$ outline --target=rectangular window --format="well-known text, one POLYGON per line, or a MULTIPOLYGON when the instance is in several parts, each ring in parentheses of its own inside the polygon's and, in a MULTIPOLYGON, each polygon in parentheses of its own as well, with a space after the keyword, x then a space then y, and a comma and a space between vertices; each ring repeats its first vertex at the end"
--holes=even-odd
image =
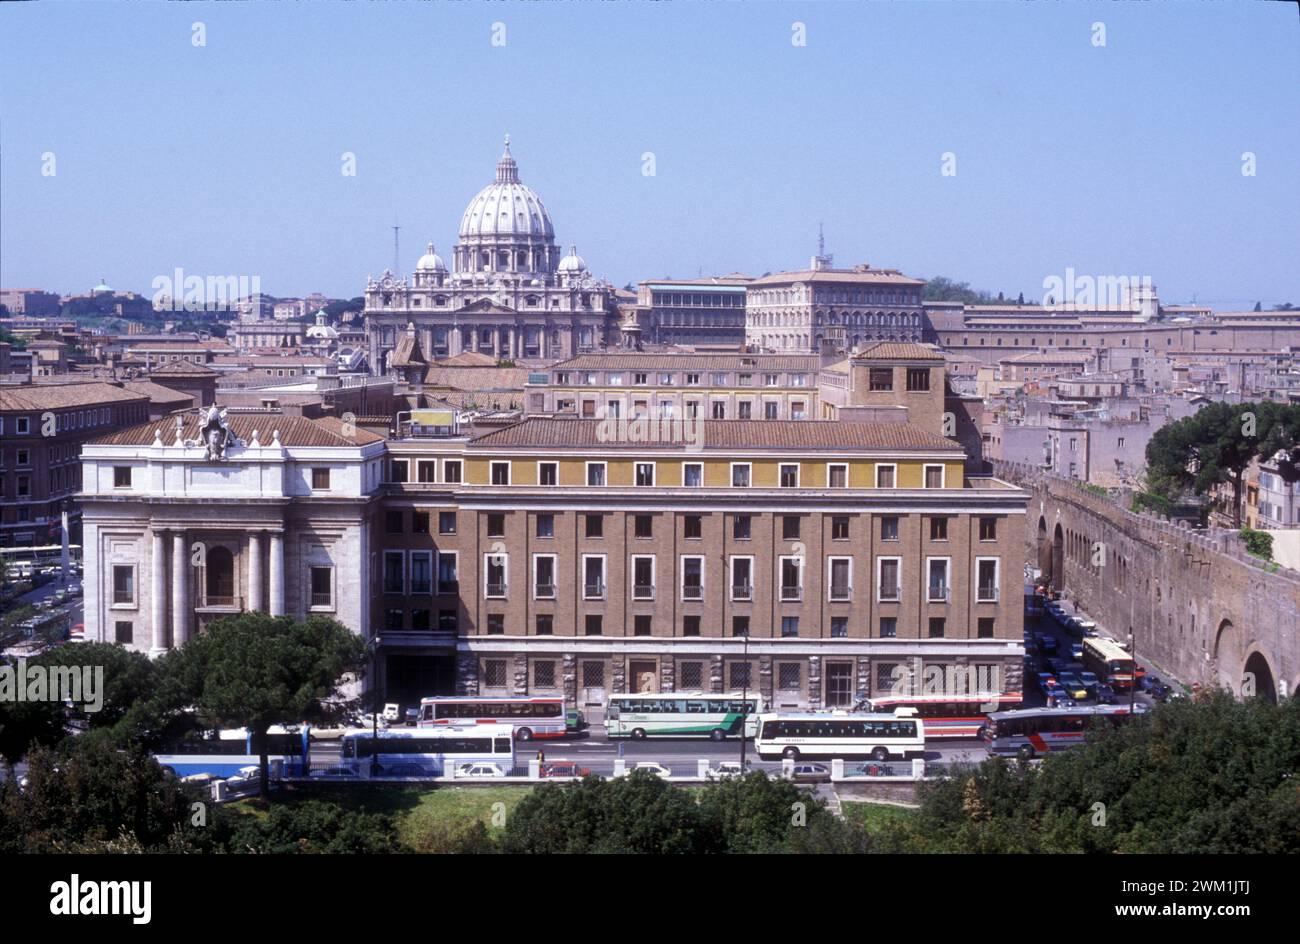
POLYGON ((439 513, 439 534, 455 534, 457 529, 457 514, 453 511, 443 511, 439 513))
POLYGON ((647 539, 653 537, 653 516, 644 514, 639 514, 634 516, 634 537, 642 539, 647 539))
POLYGON ((984 541, 994 541, 997 537, 997 517, 981 517, 979 520, 979 540, 984 541))
POLYGON ((652 487, 655 483, 655 464, 652 462, 637 462, 635 465, 635 474, 634 481, 636 487, 652 487))
MULTIPOLYGON (((753 686, 750 668, 750 664, 743 662, 731 662, 728 666, 730 687, 735 690, 743 691, 753 686)), ((746 622, 746 631, 736 635, 748 635, 748 627, 746 622)))
POLYGON ((444 483, 460 483, 462 480, 462 464, 461 460, 444 460, 443 465, 444 483))
POLYGON ((944 541, 948 540, 948 519, 945 517, 930 517, 929 522, 930 540, 935 541, 944 541))
POLYGON ((892 368, 870 368, 869 375, 869 390, 874 391, 891 391, 893 388, 893 373, 892 368))
POLYGON ((698 539, 702 537, 702 516, 697 514, 684 515, 683 522, 683 529, 684 537, 688 539, 698 539))
POLYGON ((895 638, 897 634, 897 617, 881 617, 879 625, 879 635, 883 638, 895 638))
POLYGON ((977 628, 977 638, 993 638, 994 634, 994 618, 979 618, 977 628))
POLYGON ((702 487, 703 483, 703 467, 701 463, 683 463, 683 487, 702 487))
POLYGON ((832 617, 831 622, 831 638, 847 638, 848 634, 848 617, 832 617))
POLYGON ((534 555, 534 598, 539 599, 554 599, 556 595, 556 565, 557 558, 553 555, 534 555))
POLYGON ((605 599, 605 559, 603 555, 583 555, 583 586, 585 599, 605 599))
POLYGON ((711 405, 711 418, 715 420, 726 420, 726 405, 725 401, 713 401, 711 405))
POLYGON ((385 551, 384 556, 384 568, 383 572, 384 592, 389 593, 405 593, 404 564, 404 554, 400 551, 385 551))
POLYGON ((828 562, 828 567, 830 574, 830 600, 840 602, 851 600, 852 595, 851 580, 851 558, 845 557, 831 557, 828 562))
POLYGON ((504 513, 487 513, 487 537, 503 537, 505 534, 505 517, 504 513))
POLYGON ((554 462, 538 462, 538 477, 539 485, 546 486, 554 486, 558 484, 558 463, 554 462))
POLYGON ((648 615, 636 615, 634 618, 634 636, 650 636, 652 633, 652 617, 648 615))
POLYGON ((932 617, 929 619, 928 638, 943 638, 945 634, 945 628, 946 620, 942 617, 932 617))
POLYGON ((598 538, 603 537, 603 515, 595 513, 589 513, 585 515, 585 536, 588 538, 598 538))
POLYGON ((849 516, 833 516, 831 520, 831 536, 832 540, 849 540, 849 516))
POLYGON ((112 569, 113 587, 113 605, 135 605, 135 568, 131 565, 114 565, 112 569))
POLYGON ((459 593, 458 570, 458 559, 455 552, 439 552, 437 561, 438 565, 438 594, 455 594, 459 593))
POLYGON ((843 488, 847 487, 848 479, 848 468, 847 464, 830 464, 827 468, 827 484, 829 488, 843 488))
POLYGON ((310 566, 311 604, 312 608, 331 608, 333 604, 332 591, 332 568, 324 566, 310 566))
POLYGON ((538 614, 536 618, 536 635, 541 636, 548 636, 553 635, 553 616, 550 614, 538 614))
POLYGON ((895 557, 883 557, 878 559, 878 600, 882 602, 899 601, 901 594, 900 580, 901 576, 901 558, 895 557))
POLYGON ((648 556, 633 556, 632 561, 633 589, 633 599, 641 601, 654 599, 655 591, 655 558, 648 556))
POLYGON ((586 465, 586 485, 592 487, 603 487, 606 483, 606 462, 588 462, 586 465))
POLYGON ((731 483, 732 487, 743 488, 749 488, 751 480, 751 465, 748 463, 733 463, 731 466, 731 483))
POLYGON ((485 590, 485 596, 491 598, 504 598, 507 594, 507 573, 508 559, 505 553, 489 553, 484 556, 485 590))
POLYGON ((976 558, 976 574, 977 598, 978 602, 986 602, 997 603, 999 598, 999 560, 995 558, 976 558))
POLYGON ((450 634, 455 635, 458 631, 458 615, 456 610, 452 609, 440 609, 438 616, 438 632, 442 634, 450 634))
POLYGON ((737 405, 737 419, 744 421, 752 420, 752 401, 740 401, 737 405))
POLYGON ((601 636, 603 633, 603 617, 598 614, 588 614, 585 618, 585 635, 590 636, 601 636))
POLYGON ((492 635, 504 635, 505 629, 505 618, 503 614, 488 614, 487 619, 487 634, 492 635))
POLYGON ((682 590, 682 599, 686 601, 697 601, 703 599, 703 564, 704 558, 699 556, 685 556, 681 558, 682 590))
POLYGON ((132 468, 129 466, 119 466, 113 468, 114 478, 114 488, 130 488, 132 485, 132 468))
POLYGON ((899 519, 895 516, 886 516, 880 518, 880 537, 882 541, 895 541, 899 539, 899 519))
POLYGON ((799 516, 795 515, 782 515, 782 538, 785 540, 797 540, 800 536, 800 528, 801 520, 799 516))
POLYGON ((410 571, 411 593, 423 594, 432 592, 432 565, 433 551, 411 551, 410 556, 410 571))
POLYGON ((894 488, 896 477, 896 466, 891 464, 878 464, 876 467, 876 488, 894 488))
POLYGON ((417 481, 421 483, 432 483, 436 482, 436 460, 419 460, 417 463, 417 481))
POLYGON ((748 515, 736 515, 733 519, 733 539, 738 540, 748 540, 751 538, 752 526, 752 517, 748 515))
POLYGON ((120 644, 129 645, 133 642, 133 623, 129 621, 115 621, 114 625, 115 629, 115 641, 120 644))
POLYGON ((412 533, 417 534, 429 534, 429 514, 426 512, 414 512, 412 516, 412 533))
POLYGON ((798 636, 799 626, 799 618, 796 616, 787 616, 782 618, 781 629, 781 636, 786 638, 798 636))
POLYGON ((930 489, 940 489, 944 487, 944 466, 940 465, 926 465, 924 468, 924 476, 925 488, 930 489))
POLYGON ((945 558, 928 558, 927 563, 928 580, 927 587, 927 598, 930 603, 947 603, 950 595, 949 578, 949 560, 945 558))
POLYGON ((388 534, 399 534, 403 533, 403 512, 399 511, 387 511, 385 519, 385 529, 388 534))
POLYGON ((731 562, 731 599, 737 601, 753 600, 753 559, 749 557, 732 557, 731 562))
POLYGON ((764 418, 767 420, 775 420, 778 418, 779 404, 774 401, 764 401, 764 418))
POLYGON ((328 490, 330 487, 330 469, 317 467, 311 470, 312 481, 311 486, 313 490, 328 490))
POLYGON ((503 659, 486 659, 483 663, 483 676, 484 686, 488 688, 505 688, 507 679, 507 661, 503 659))
POLYGON ((534 687, 543 688, 556 688, 556 664, 554 660, 540 660, 533 663, 533 679, 534 687))
POLYGON ((929 368, 908 368, 906 376, 906 389, 909 391, 920 392, 930 390, 930 372, 929 368))
POLYGON ((785 601, 797 601, 802 599, 802 559, 798 557, 781 557, 779 561, 780 583, 780 600, 785 601))
POLYGON ((404 483, 408 481, 408 460, 391 459, 389 466, 389 481, 395 483, 404 483))
POLYGON ((510 483, 510 461, 492 461, 490 464, 490 481, 493 486, 508 486, 510 483))
MULTIPOLYGON (((704 664, 700 662, 683 662, 678 665, 680 689, 684 691, 697 691, 703 689, 703 674, 704 664)), ((688 617, 688 619, 694 619, 698 622, 698 617, 688 617)))
POLYGON ((797 488, 799 485, 799 464, 781 464, 779 467, 779 485, 783 488, 797 488))
POLYGON ((733 616, 732 621, 732 635, 735 637, 745 637, 749 635, 750 619, 748 616, 733 616))

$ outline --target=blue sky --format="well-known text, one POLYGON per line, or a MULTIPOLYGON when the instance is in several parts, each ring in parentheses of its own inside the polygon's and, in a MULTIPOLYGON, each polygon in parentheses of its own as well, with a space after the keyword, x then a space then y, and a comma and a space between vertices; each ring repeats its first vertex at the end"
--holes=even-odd
POLYGON ((409 271, 429 238, 448 256, 465 205, 491 177, 507 131, 524 181, 541 193, 564 244, 574 241, 594 272, 620 284, 645 278, 793 268, 807 264, 821 220, 838 265, 864 261, 924 277, 943 274, 989 290, 1040 297, 1045 276, 1065 273, 1151 276, 1165 301, 1196 301, 1226 308, 1300 300, 1295 228, 1300 212, 1300 24, 1294 4, 717 3, 561 2, 173 4, 47 3, 0 5, 0 283, 80 292, 99 280, 145 292, 160 273, 259 275, 265 293, 359 295, 366 276, 392 264, 392 223, 402 224, 402 270, 409 271), (956 177, 940 175, 943 152, 956 154, 956 177), (344 151, 357 157, 356 177, 340 174, 344 151), (206 47, 191 45, 193 22, 206 25, 206 47), (807 45, 790 43, 795 21, 806 23, 807 45), (506 46, 491 45, 493 22, 505 24, 506 46), (656 175, 642 176, 641 154, 655 154, 656 175), (1106 24, 1106 47, 1090 42, 1096 21, 1106 24), (57 175, 41 176, 44 153, 55 154, 57 175), (1256 154, 1257 175, 1240 173, 1246 151, 1256 154))

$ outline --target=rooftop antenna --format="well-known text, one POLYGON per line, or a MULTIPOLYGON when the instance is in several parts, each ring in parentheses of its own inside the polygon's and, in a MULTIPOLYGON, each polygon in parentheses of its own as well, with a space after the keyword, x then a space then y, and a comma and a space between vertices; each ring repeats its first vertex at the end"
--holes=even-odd
POLYGON ((398 225, 393 225, 392 227, 394 234, 394 263, 393 272, 394 276, 400 276, 400 270, 399 232, 401 227, 398 225))
POLYGON ((833 255, 828 255, 825 251, 825 246, 823 224, 819 222, 818 250, 816 256, 813 257, 811 269, 819 271, 831 268, 833 261, 833 255))

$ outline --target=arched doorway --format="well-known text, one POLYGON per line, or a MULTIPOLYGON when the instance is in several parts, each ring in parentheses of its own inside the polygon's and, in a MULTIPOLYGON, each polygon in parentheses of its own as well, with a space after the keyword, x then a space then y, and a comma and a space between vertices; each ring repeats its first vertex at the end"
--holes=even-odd
POLYGON ((1046 520, 1040 516, 1037 532, 1037 566, 1040 572, 1045 578, 1050 579, 1051 563, 1051 543, 1049 538, 1046 520))
POLYGON ((1212 654, 1212 676, 1220 687, 1226 688, 1235 695, 1240 693, 1241 679, 1236 668, 1242 664, 1241 644, 1239 634, 1231 620, 1225 619, 1220 622, 1215 636, 1212 654))
POLYGON ((1248 698, 1252 693, 1256 697, 1275 703, 1277 699, 1276 688, 1272 672, 1264 655, 1258 651, 1254 651, 1246 660, 1242 674, 1241 693, 1248 698))

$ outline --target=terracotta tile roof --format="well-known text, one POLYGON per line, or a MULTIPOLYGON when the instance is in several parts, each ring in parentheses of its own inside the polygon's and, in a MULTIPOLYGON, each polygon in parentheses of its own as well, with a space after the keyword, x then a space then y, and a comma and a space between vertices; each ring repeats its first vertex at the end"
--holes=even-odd
POLYGON ((147 396, 107 382, 87 382, 83 383, 0 386, 0 412, 17 412, 101 405, 112 403, 147 400, 147 396))
MULTIPOLYGON (((228 426, 242 440, 250 442, 253 430, 258 430, 260 443, 270 444, 274 430, 279 430, 282 444, 290 447, 335 446, 360 446, 383 441, 383 437, 359 428, 352 430, 350 435, 345 435, 342 421, 332 417, 313 419, 277 413, 228 414, 228 426)), ((175 438, 175 418, 170 417, 130 427, 92 440, 90 445, 123 445, 146 446, 154 442, 156 430, 160 431, 163 443, 172 444, 175 438)), ((182 437, 186 439, 199 439, 200 422, 198 410, 178 415, 183 419, 182 437)))
POLYGON ((942 361, 943 353, 934 347, 913 342, 899 342, 882 340, 861 347, 853 354, 856 359, 919 360, 942 361))
POLYGON ((820 358, 816 355, 710 353, 664 352, 660 353, 631 352, 606 354, 582 354, 552 365, 549 370, 666 370, 670 369, 707 371, 711 370, 764 371, 816 371, 820 365, 820 358))
POLYGON ((404 334, 398 339, 396 347, 388 363, 390 368, 402 368, 427 364, 417 337, 413 334, 404 334))
POLYGON ((127 390, 148 396, 151 402, 167 404, 176 403, 192 403, 194 399, 192 395, 177 391, 169 387, 146 380, 133 380, 125 382, 124 386, 127 390))
POLYGON ((1091 352, 1080 351, 1076 352, 1055 351, 1053 352, 1028 352, 1004 358, 999 362, 1004 363, 1035 362, 1033 363, 1077 363, 1092 360, 1094 356, 1091 352))
POLYGON ((432 366, 439 367, 495 367, 498 361, 492 356, 477 351, 466 351, 451 357, 435 360, 432 366))
POLYGON ((512 367, 449 367, 435 366, 427 369, 423 382, 427 385, 467 391, 515 391, 522 392, 529 372, 526 368, 512 367))
MULTIPOLYGON (((877 423, 834 421, 748 421, 704 420, 703 424, 703 448, 708 449, 756 449, 855 450, 874 449, 897 450, 929 450, 962 453, 961 444, 907 423, 877 423)), ((472 441, 473 446, 485 448, 512 447, 549 448, 629 448, 643 451, 656 446, 655 442, 610 442, 604 421, 532 417, 511 426, 482 435, 472 441)))

